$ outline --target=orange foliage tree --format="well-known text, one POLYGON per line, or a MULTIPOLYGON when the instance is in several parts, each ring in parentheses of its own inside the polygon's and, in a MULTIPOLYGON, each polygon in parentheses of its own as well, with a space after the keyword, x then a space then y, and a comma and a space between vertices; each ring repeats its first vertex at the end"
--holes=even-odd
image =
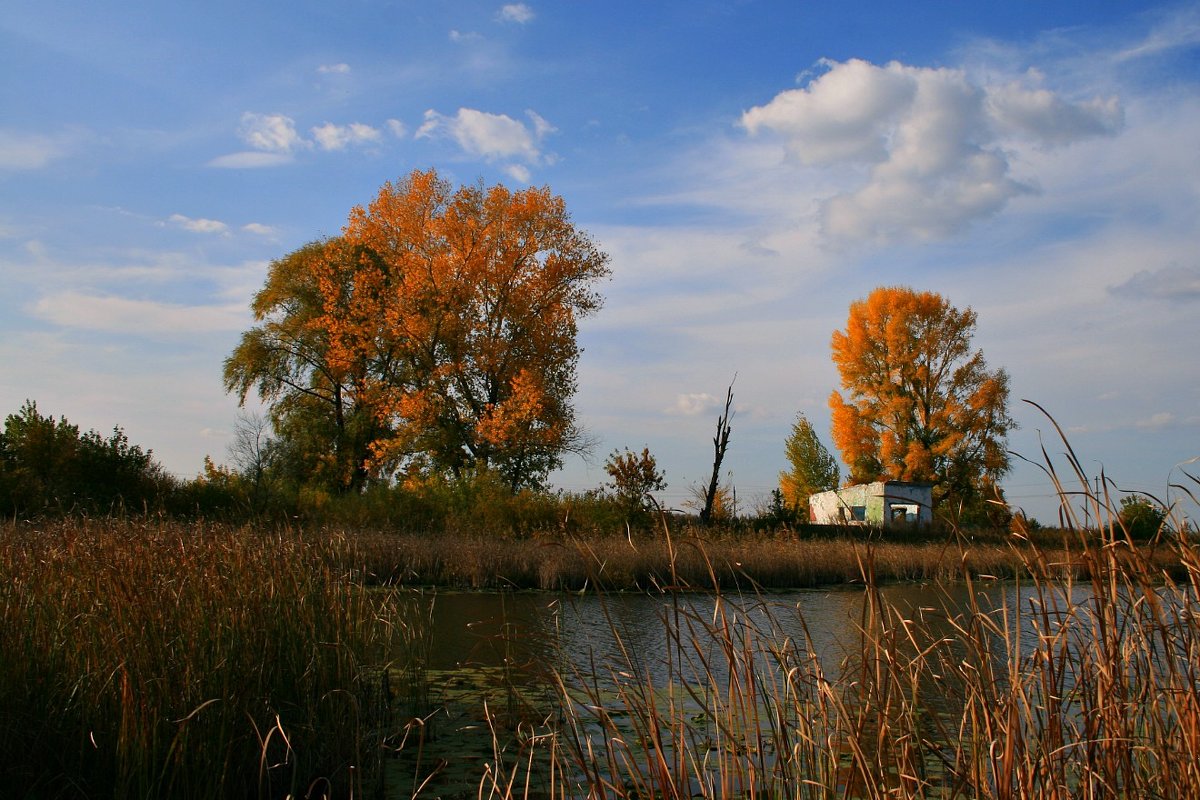
POLYGON ((949 498, 968 503, 993 496, 997 480, 1010 468, 1005 436, 1016 425, 1007 412, 1008 377, 1004 369, 988 370, 983 354, 971 346, 977 315, 969 308, 960 312, 938 294, 901 287, 882 287, 850 306, 846 329, 832 334, 832 352, 846 397, 835 390, 830 396, 834 439, 855 483, 886 479, 931 482, 935 484, 935 503, 949 498))
POLYGON ((602 301, 593 284, 608 275, 607 257, 570 219, 562 199, 543 187, 513 192, 501 185, 452 187, 433 171, 415 171, 397 183, 386 183, 370 205, 354 208, 341 237, 357 259, 348 281, 338 262, 330 261, 318 279, 324 309, 317 324, 328 335, 330 363, 338 370, 371 365, 361 392, 389 434, 373 442, 372 463, 390 469, 460 476, 472 470, 494 470, 513 488, 537 485, 561 462, 561 454, 584 447, 584 438, 575 423, 572 399, 576 389, 577 321, 598 309, 602 301))
POLYGON ((257 324, 243 334, 237 347, 224 362, 224 385, 244 403, 252 388, 269 407, 276 439, 271 445, 277 468, 299 483, 312 483, 339 491, 358 491, 371 476, 367 466, 371 443, 387 433, 370 403, 369 376, 379 368, 364 357, 349 358, 331 352, 327 318, 351 319, 355 310, 349 288, 362 261, 371 256, 337 237, 310 243, 271 263, 264 287, 254 297, 251 306, 257 324))

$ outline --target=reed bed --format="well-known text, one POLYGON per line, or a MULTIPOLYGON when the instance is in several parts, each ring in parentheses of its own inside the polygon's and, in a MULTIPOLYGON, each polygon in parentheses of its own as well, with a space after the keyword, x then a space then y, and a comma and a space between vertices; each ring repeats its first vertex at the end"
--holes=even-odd
POLYGON ((346 574, 346 542, 335 537, 198 525, 72 520, 43 524, 3 524, 0 533, 0 795, 13 798, 130 798, 345 797, 376 779, 391 695, 381 663, 424 634, 411 626, 419 620, 394 593, 365 590, 346 574))
MULTIPOLYGON (((549 533, 517 539, 461 534, 418 535, 405 533, 358 532, 351 536, 356 566, 368 581, 387 584, 497 590, 522 589, 577 591, 592 588, 645 591, 673 583, 701 591, 804 588, 863 583, 861 529, 842 531, 835 538, 802 537, 786 530, 771 533, 725 532, 690 527, 671 533, 669 526, 655 532, 577 537, 549 533)), ((966 542, 949 533, 939 541, 894 542, 881 539, 871 543, 875 581, 961 581, 971 577, 1007 579, 1031 575, 1031 566, 1056 579, 1086 579, 1093 565, 1079 539, 1068 532, 1039 533, 1040 545, 1021 535, 966 542)), ((1157 567, 1181 578, 1185 573, 1171 547, 1145 545, 1138 550, 1157 567)))

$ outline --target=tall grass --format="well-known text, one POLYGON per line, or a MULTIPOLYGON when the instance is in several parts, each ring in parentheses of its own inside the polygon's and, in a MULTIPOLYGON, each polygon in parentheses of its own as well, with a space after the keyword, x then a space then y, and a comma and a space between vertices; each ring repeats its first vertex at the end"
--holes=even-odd
POLYGON ((418 616, 404 613, 396 596, 363 590, 345 575, 346 543, 335 538, 209 526, 84 520, 0 527, 0 794, 16 798, 186 798, 344 796, 371 783, 379 769, 380 744, 387 732, 388 688, 381 665, 389 650, 421 634, 404 625, 418 616))

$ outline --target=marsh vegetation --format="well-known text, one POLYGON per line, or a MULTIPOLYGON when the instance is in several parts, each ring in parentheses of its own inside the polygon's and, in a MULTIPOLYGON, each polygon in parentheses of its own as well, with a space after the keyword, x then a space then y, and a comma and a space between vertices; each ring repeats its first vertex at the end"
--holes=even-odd
POLYGON ((593 797, 1191 797, 1200 792, 1200 552, 1168 515, 1151 544, 1133 542, 1105 497, 1088 496, 1100 528, 1069 527, 1054 533, 1016 530, 1004 543, 957 538, 914 544, 772 536, 725 537, 663 526, 658 533, 591 541, 553 531, 489 546, 482 539, 410 542, 402 536, 131 520, 8 522, 0 530, 0 764, 9 796, 37 798, 470 796, 593 797), (507 573, 508 583, 572 591, 535 597, 562 610, 586 602, 595 636, 568 612, 555 613, 532 657, 525 633, 500 612, 490 659, 438 657, 438 636, 449 635, 429 582, 492 587, 507 573), (766 595, 774 575, 777 585, 845 581, 838 648, 831 652, 813 606, 766 595), (917 601, 887 588, 892 579, 922 580, 917 601), (647 598, 631 628, 627 597, 647 598), (616 596, 602 591, 627 584, 642 592, 616 596))

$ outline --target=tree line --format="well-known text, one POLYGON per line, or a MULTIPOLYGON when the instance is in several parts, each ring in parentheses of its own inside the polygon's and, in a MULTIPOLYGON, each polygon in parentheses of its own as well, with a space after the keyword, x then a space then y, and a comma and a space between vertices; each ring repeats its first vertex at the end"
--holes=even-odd
MULTIPOLYGON (((546 187, 512 191, 501 185, 453 187, 430 169, 384 185, 369 204, 353 208, 340 234, 309 243, 273 262, 251 305, 254 321, 222 366, 224 386, 244 404, 253 394, 263 403, 267 415, 240 419, 231 451, 233 468, 207 463, 201 476, 175 487, 148 452, 130 445, 118 428, 107 438, 40 415, 32 403, 8 418, 0 452, 0 490, 9 513, 37 507, 99 511, 119 504, 129 508, 183 494, 194 507, 236 506, 257 511, 328 507, 368 493, 396 489, 432 496, 469 485, 512 496, 543 492, 548 476, 572 452, 585 452, 594 444, 575 416, 579 321, 603 305, 597 284, 608 276, 608 256, 572 222, 563 201, 546 187)), ((842 383, 829 397, 833 439, 851 483, 888 479, 933 483, 937 504, 982 511, 1004 507, 999 481, 1009 468, 1005 437, 1015 425, 1008 412, 1008 376, 971 345, 977 316, 971 309, 958 310, 937 293, 883 286, 851 304, 845 329, 833 332, 830 349, 842 383)), ((799 414, 785 445, 786 469, 765 513, 782 520, 803 521, 809 495, 842 484, 843 473, 805 414, 799 414)), ((613 451, 605 465, 611 481, 597 491, 629 515, 646 509, 649 496, 667 485, 648 447, 639 454, 613 451)), ((712 484, 697 489, 697 509, 704 520, 730 515, 729 488, 718 485, 719 467, 730 440, 730 402, 718 424, 712 484)))

